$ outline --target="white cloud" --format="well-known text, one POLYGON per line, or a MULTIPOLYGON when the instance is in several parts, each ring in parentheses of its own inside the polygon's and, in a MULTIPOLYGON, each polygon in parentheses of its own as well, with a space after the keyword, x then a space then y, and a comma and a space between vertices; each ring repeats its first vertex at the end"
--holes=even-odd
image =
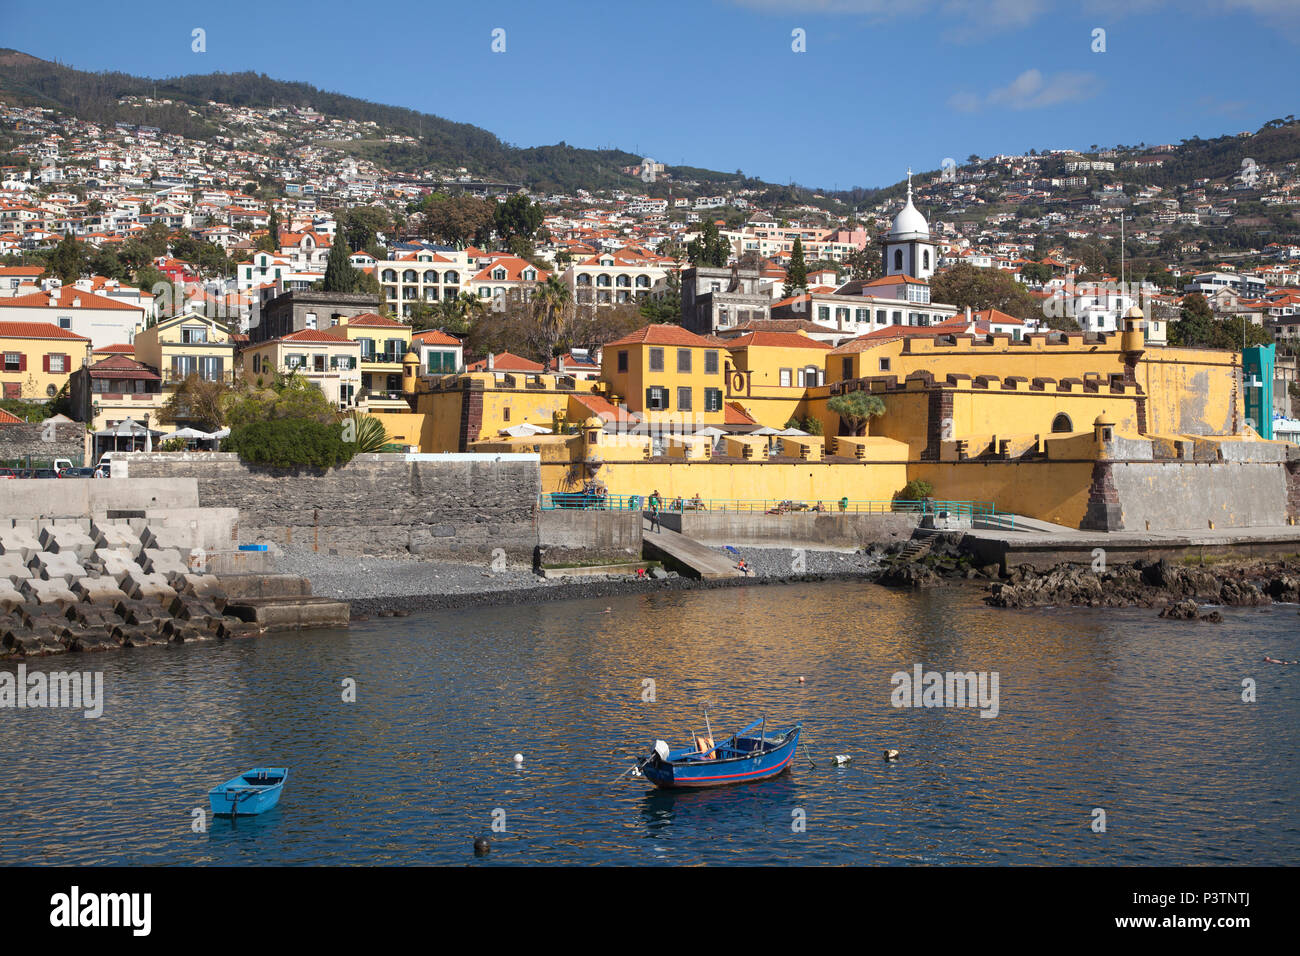
POLYGON ((1030 69, 1023 72, 1008 85, 994 89, 982 97, 968 91, 955 93, 948 101, 951 108, 961 112, 975 112, 984 107, 1018 110, 1040 109, 1072 102, 1080 102, 1093 98, 1100 91, 1101 83, 1094 74, 1083 72, 1061 72, 1047 77, 1039 69, 1030 69))

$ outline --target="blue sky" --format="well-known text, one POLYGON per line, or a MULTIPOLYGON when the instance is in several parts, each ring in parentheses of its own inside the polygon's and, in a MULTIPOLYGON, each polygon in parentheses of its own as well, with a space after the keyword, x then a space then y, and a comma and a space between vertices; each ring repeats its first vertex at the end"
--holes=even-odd
POLYGON ((457 3, 399 0, 237 6, 132 0, 111 4, 37 4, 0 0, 1 44, 87 70, 118 70, 146 76, 249 70, 480 125, 516 145, 618 146, 672 164, 688 164, 825 187, 878 186, 898 181, 906 168, 938 169, 945 157, 1107 144, 1162 143, 1256 129, 1269 119, 1300 112, 1288 68, 1300 54, 1300 0, 969 0, 654 0, 457 3), (206 53, 192 52, 191 30, 206 29, 206 53), (505 53, 492 52, 492 30, 505 30, 505 53), (804 30, 806 52, 793 52, 794 30, 804 30), (1105 52, 1093 52, 1098 29, 1105 31, 1105 52))

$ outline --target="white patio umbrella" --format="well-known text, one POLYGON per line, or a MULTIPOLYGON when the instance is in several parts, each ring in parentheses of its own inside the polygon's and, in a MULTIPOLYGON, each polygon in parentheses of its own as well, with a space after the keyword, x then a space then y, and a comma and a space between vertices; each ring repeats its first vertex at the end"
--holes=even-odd
POLYGON ((185 427, 177 430, 169 434, 162 436, 165 440, 179 439, 188 440, 209 440, 213 438, 213 434, 189 427, 185 427))
POLYGON ((763 426, 753 430, 748 434, 759 436, 778 435, 783 433, 769 426, 763 426))

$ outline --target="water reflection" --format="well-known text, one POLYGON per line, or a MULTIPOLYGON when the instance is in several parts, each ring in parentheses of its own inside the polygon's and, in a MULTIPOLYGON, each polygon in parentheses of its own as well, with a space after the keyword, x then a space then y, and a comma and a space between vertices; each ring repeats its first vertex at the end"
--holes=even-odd
POLYGON ((838 582, 474 610, 366 622, 345 633, 323 632, 42 662, 45 669, 103 667, 106 714, 97 721, 58 711, 0 711, 0 814, 7 823, 0 863, 625 863, 1291 863, 1299 824, 1292 795, 1300 703, 1291 671, 1258 663, 1265 653, 1300 658, 1293 610, 1232 611, 1218 628, 1157 620, 1149 610, 1004 612, 983 607, 976 593, 950 589, 914 594, 838 582), (610 782, 658 737, 677 745, 704 728, 704 702, 717 740, 764 714, 778 726, 801 721, 814 768, 800 755, 791 771, 766 783, 706 791, 655 791, 643 778, 610 782), (974 710, 892 708, 890 675, 918 664, 928 670, 997 671, 1001 713, 990 721, 974 710), (259 819, 210 821, 206 834, 192 833, 191 815, 211 786, 250 766, 284 764, 292 773, 279 807, 259 819), (494 837, 491 857, 474 860, 469 845, 501 808, 508 832, 494 837), (1091 809, 1105 806, 1112 826, 1104 838, 1088 830, 1091 809), (1239 700, 1244 675, 1258 679, 1260 704, 1239 700), (343 679, 356 680, 357 702, 342 702, 343 679), (641 700, 646 678, 655 680, 655 701, 641 700), (885 747, 902 750, 897 763, 879 759, 885 747), (845 768, 829 764, 837 752, 854 755, 845 768), (803 812, 806 830, 791 829, 795 810, 803 812))

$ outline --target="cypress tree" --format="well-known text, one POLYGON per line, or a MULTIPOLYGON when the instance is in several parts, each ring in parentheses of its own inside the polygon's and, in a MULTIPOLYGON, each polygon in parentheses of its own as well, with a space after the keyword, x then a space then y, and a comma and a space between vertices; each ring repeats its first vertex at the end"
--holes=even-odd
POLYGON ((344 233, 340 228, 336 233, 328 258, 322 289, 327 292, 351 293, 360 291, 361 274, 349 263, 351 251, 344 233))
POLYGON ((788 298, 800 293, 806 289, 807 281, 807 273, 801 241, 800 237, 796 236, 791 256, 791 260, 783 290, 784 296, 788 298))

